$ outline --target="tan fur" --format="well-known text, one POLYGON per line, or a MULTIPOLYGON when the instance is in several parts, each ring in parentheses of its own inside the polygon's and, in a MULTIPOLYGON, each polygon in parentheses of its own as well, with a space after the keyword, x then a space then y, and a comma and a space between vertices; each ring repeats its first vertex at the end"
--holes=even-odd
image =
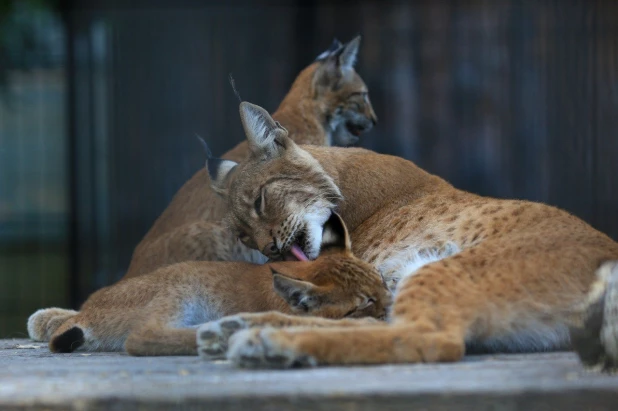
MULTIPOLYGON (((315 145, 348 145, 357 141, 357 135, 350 133, 349 128, 358 134, 370 130, 377 120, 367 94, 367 88, 361 78, 352 68, 360 40, 358 36, 345 46, 336 44, 319 60, 306 67, 298 76, 277 110, 273 113, 273 117, 288 130, 290 138, 299 143, 315 145)), ((193 260, 263 262, 260 256, 238 242, 236 237, 230 234, 222 220, 225 214, 225 204, 210 188, 210 181, 206 170, 202 169, 184 184, 136 248, 125 278, 145 274, 170 263, 193 260)), ((248 157, 250 152, 248 145, 244 141, 222 157, 228 160, 241 161, 248 157)))
POLYGON ((132 355, 196 355, 196 325, 231 314, 276 311, 281 314, 267 314, 266 318, 284 318, 287 323, 311 325, 313 321, 289 320, 291 315, 312 315, 331 319, 369 317, 384 318, 391 297, 378 273, 368 264, 353 256, 344 226, 338 216, 333 218, 341 223, 330 234, 339 240, 325 245, 329 249, 318 260, 309 262, 281 262, 268 265, 255 265, 239 262, 185 262, 164 267, 149 275, 124 280, 96 292, 86 301, 79 312, 55 309, 39 310, 28 321, 29 336, 36 340, 50 340, 50 350, 54 352, 69 352, 80 347, 87 350, 111 351, 124 349, 132 355))
MULTIPOLYGON (((324 197, 320 207, 340 211, 351 233, 355 254, 376 266, 387 281, 398 285, 388 324, 346 328, 276 330, 271 328, 246 330, 233 336, 228 356, 245 366, 289 366, 301 358, 307 364, 345 364, 460 360, 467 347, 510 351, 555 349, 569 346, 568 328, 575 313, 582 311, 597 270, 605 262, 618 259, 618 244, 579 219, 559 209, 539 203, 483 197, 456 189, 445 181, 422 170, 409 161, 364 150, 300 146, 280 136, 277 149, 238 165, 228 180, 228 202, 231 212, 230 223, 249 237, 257 249, 270 252, 271 257, 288 255, 290 246, 296 243, 309 252, 313 246, 298 233, 321 230, 310 223, 325 211, 311 208, 322 192, 324 197), (253 200, 264 192, 265 209, 258 215, 252 208, 253 200), (295 221, 294 229, 281 229, 290 221, 295 221), (274 364, 268 357, 279 358, 274 364), (332 196, 339 189, 341 196, 332 196)), ((261 137, 246 129, 248 140, 259 141, 261 137)))

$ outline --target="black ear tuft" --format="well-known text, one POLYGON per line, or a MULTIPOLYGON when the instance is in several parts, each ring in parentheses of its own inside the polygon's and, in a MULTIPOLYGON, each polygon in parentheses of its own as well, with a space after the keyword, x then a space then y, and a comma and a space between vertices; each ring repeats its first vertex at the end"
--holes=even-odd
POLYGON ((241 96, 240 96, 238 91, 237 90, 234 78, 233 77, 231 71, 229 74, 229 81, 234 93, 240 102, 242 102, 241 96))
POLYGON ((317 56, 316 61, 322 61, 335 54, 342 49, 343 45, 338 39, 334 38, 332 43, 327 50, 326 50, 319 55, 317 56))
POLYGON ((207 160, 211 158, 212 158, 212 154, 207 143, 206 142, 201 136, 196 133, 194 134, 202 146, 205 152, 207 160))
POLYGON ((321 252, 328 249, 339 249, 350 250, 351 246, 348 232, 343 219, 336 213, 334 211, 324 225, 322 237, 321 252))

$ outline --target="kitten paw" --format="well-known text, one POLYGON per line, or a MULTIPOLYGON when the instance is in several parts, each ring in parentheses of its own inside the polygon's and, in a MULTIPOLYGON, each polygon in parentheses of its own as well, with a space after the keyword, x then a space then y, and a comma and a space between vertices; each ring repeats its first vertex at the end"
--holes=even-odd
POLYGON ((231 336, 237 331, 248 327, 247 323, 239 316, 228 316, 215 321, 208 322, 197 328, 197 337, 198 353, 201 358, 208 360, 224 359, 228 348, 228 342, 231 336))

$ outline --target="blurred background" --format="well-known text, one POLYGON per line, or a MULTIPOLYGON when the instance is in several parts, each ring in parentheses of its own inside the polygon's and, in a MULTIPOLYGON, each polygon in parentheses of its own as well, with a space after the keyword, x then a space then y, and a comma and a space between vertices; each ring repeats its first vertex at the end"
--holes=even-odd
POLYGON ((618 240, 618 2, 609 0, 545 0, 409 1, 363 0, 352 2, 306 1, 244 1, 0 0, 0 337, 24 337, 26 317, 36 309, 49 306, 77 307, 91 292, 120 278, 128 266, 133 249, 179 188, 204 162, 204 155, 193 134, 205 136, 215 154, 222 154, 244 138, 238 117, 237 104, 226 77, 232 71, 242 98, 274 111, 297 73, 337 38, 346 42, 359 32, 363 37, 357 70, 365 80, 380 121, 378 127, 363 137, 361 145, 376 151, 404 156, 461 188, 485 195, 538 200, 567 209, 618 240))

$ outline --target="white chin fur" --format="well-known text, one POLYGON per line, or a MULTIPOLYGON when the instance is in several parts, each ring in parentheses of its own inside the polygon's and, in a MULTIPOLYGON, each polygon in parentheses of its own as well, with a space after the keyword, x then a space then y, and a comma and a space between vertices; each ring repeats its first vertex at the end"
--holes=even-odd
POLYGON ((317 207, 309 211, 305 216, 305 224, 307 236, 307 244, 305 249, 305 253, 310 260, 316 259, 319 255, 322 242, 323 226, 329 218, 332 212, 330 208, 317 207))

